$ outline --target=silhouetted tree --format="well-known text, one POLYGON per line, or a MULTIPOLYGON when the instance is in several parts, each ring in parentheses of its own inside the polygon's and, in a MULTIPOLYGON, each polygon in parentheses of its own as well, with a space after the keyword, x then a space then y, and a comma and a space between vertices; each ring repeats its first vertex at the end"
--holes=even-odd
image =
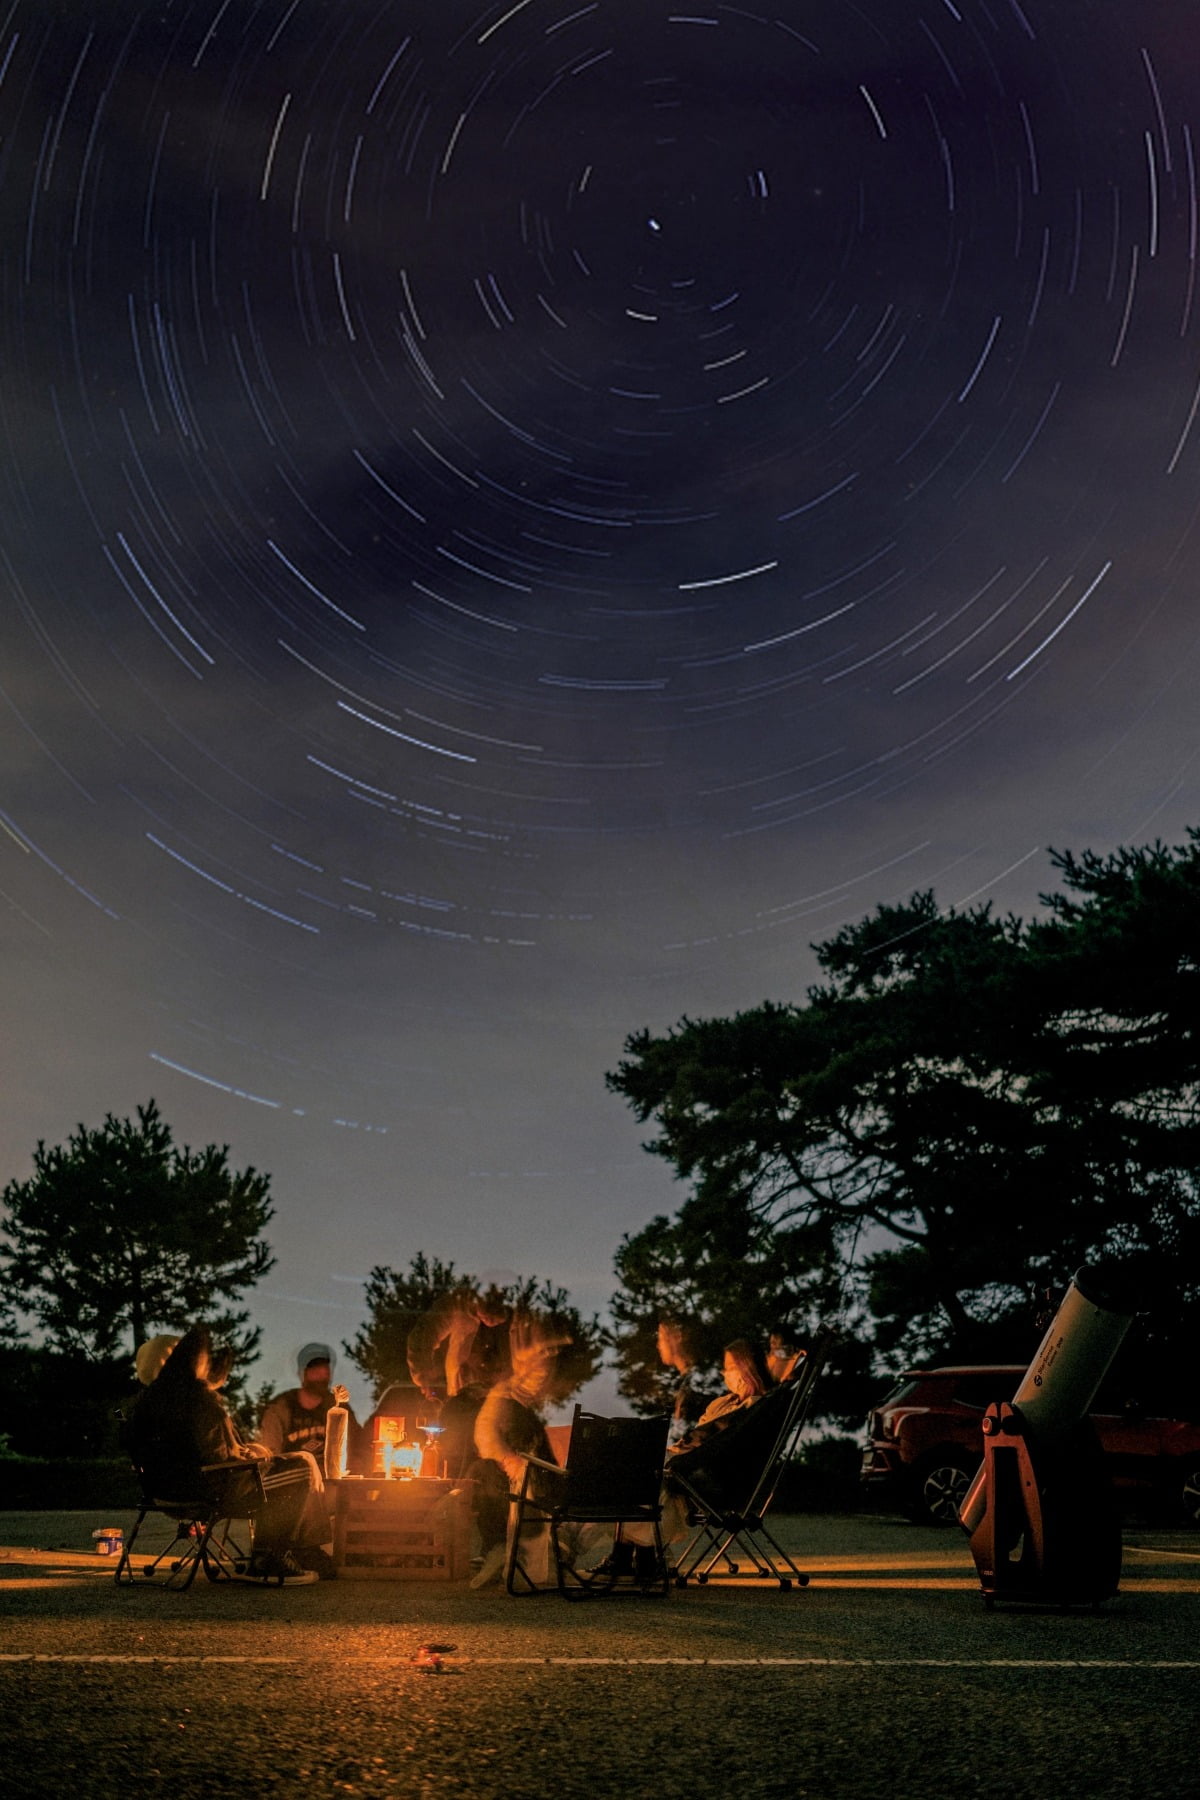
POLYGON ((686 1020, 663 1036, 635 1033, 608 1084, 658 1130, 646 1148, 667 1160, 691 1190, 665 1238, 659 1221, 625 1245, 617 1262, 626 1302, 638 1292, 627 1277, 666 1246, 712 1302, 730 1275, 707 1248, 733 1239, 750 1269, 775 1282, 777 1248, 789 1240, 815 1291, 857 1245, 861 1298, 875 1319, 878 1348, 893 1354, 1010 1355, 1027 1344, 1045 1287, 1060 1288, 1083 1260, 1138 1257, 1167 1317, 1178 1321, 1196 1308, 1200 1218, 1200 833, 1182 847, 1053 856, 1066 892, 1043 897, 1047 913, 1034 922, 994 918, 989 908, 941 912, 931 892, 876 912, 814 949, 824 978, 801 1005, 766 1004, 728 1019, 686 1020))
POLYGON ((152 1099, 130 1120, 108 1115, 99 1130, 79 1125, 65 1146, 36 1145, 33 1175, 26 1181, 10 1181, 0 1196, 0 1269, 10 1292, 53 1350, 106 1359, 133 1352, 150 1334, 205 1319, 218 1337, 235 1344, 240 1368, 254 1357, 260 1334, 235 1301, 274 1265, 274 1257, 262 1234, 272 1214, 268 1178, 252 1169, 230 1170, 227 1148, 179 1149, 152 1099))
MULTIPOLYGON (((478 1278, 456 1269, 454 1264, 417 1252, 405 1272, 380 1264, 370 1271, 364 1291, 368 1317, 353 1340, 343 1343, 347 1353, 372 1384, 373 1397, 377 1399, 392 1382, 408 1382, 407 1341, 414 1324, 442 1297, 456 1288, 478 1288, 478 1278)), ((574 1392, 598 1373, 606 1339, 597 1317, 585 1318, 571 1302, 566 1290, 538 1277, 523 1277, 500 1290, 505 1304, 517 1311, 538 1311, 557 1315, 571 1332, 573 1349, 559 1361, 574 1378, 574 1392)))

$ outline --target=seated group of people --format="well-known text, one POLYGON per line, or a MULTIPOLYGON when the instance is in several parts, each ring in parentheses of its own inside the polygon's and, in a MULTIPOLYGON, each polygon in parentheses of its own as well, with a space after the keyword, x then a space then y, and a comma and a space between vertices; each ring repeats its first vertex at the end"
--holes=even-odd
MULTIPOLYGON (((179 1337, 160 1336, 143 1345, 135 1361, 141 1392, 126 1424, 126 1447, 149 1480, 162 1494, 201 1493, 253 1463, 265 1494, 255 1507, 254 1556, 245 1578, 300 1583, 333 1576, 332 1526, 322 1467, 328 1413, 335 1402, 346 1405, 347 1390, 331 1386, 332 1352, 326 1344, 307 1344, 298 1356, 299 1385, 269 1402, 254 1440, 244 1440, 220 1393, 230 1374, 232 1351, 214 1348, 208 1327, 197 1323, 179 1337)), ((511 1493, 521 1486, 528 1456, 553 1462, 543 1414, 575 1388, 569 1326, 554 1314, 512 1314, 500 1293, 463 1287, 444 1297, 411 1333, 407 1351, 413 1387, 439 1415, 438 1466, 452 1478, 471 1478, 480 1547, 477 1588, 498 1579, 505 1558, 511 1493)), ((663 1319, 658 1328, 658 1357, 673 1372, 672 1417, 663 1494, 663 1537, 668 1543, 686 1530, 686 1509, 669 1473, 702 1458, 706 1442, 797 1370, 805 1353, 777 1333, 765 1353, 744 1337, 726 1345, 723 1356, 724 1391, 712 1397, 698 1384, 692 1332, 681 1319, 663 1319)), ((618 1551, 645 1574, 646 1549, 632 1533, 618 1551)), ((363 1459, 366 1435, 349 1413, 353 1468, 363 1459)))
MULTIPOLYGON (((561 1360, 571 1341, 563 1321, 545 1317, 513 1320, 510 1329, 510 1372, 492 1385, 478 1406, 474 1427, 475 1461, 466 1472, 474 1478, 482 1559, 471 1585, 479 1587, 498 1579, 505 1559, 510 1494, 520 1488, 529 1456, 554 1462, 542 1412, 571 1391, 572 1384, 561 1360)), ((723 1351, 724 1390, 712 1398, 697 1384, 692 1334, 684 1321, 667 1318, 658 1327, 658 1355, 675 1374, 672 1421, 663 1488, 662 1538, 669 1544, 687 1533, 687 1503, 671 1473, 704 1460, 706 1444, 754 1404, 797 1373, 806 1353, 778 1332, 765 1353, 744 1337, 730 1342, 723 1351)), ((614 1573, 653 1579, 655 1555, 649 1535, 632 1526, 613 1547, 614 1573)), ((538 1500, 553 1502, 554 1480, 535 1471, 530 1490, 538 1500)))
POLYGON ((163 1498, 224 1497, 232 1508, 247 1501, 248 1483, 237 1484, 236 1476, 254 1464, 263 1490, 259 1500, 254 1482, 254 1553, 244 1579, 302 1584, 333 1576, 331 1516, 319 1459, 329 1410, 346 1390, 330 1388, 331 1353, 327 1345, 308 1344, 300 1355, 301 1386, 274 1398, 264 1413, 257 1440, 244 1440, 221 1395, 232 1369, 233 1351, 214 1347, 208 1326, 196 1323, 180 1336, 162 1335, 142 1345, 134 1362, 141 1391, 125 1423, 124 1442, 150 1489, 163 1498))

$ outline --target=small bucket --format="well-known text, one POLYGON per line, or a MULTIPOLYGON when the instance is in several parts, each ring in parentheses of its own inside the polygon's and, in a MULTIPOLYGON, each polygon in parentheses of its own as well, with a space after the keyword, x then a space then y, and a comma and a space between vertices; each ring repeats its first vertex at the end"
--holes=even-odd
POLYGON ((106 1526, 92 1532, 96 1553, 103 1556, 120 1555, 123 1550, 123 1531, 121 1527, 106 1526))

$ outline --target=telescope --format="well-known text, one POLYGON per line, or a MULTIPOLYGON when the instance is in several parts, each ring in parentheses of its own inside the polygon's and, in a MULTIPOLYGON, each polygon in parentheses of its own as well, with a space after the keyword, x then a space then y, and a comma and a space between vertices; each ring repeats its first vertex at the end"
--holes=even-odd
POLYGON ((1117 1593, 1121 1569, 1121 1536, 1114 1491, 1089 1410, 1136 1311, 1122 1280, 1085 1266, 1077 1271, 1011 1403, 992 1403, 983 1418, 984 1458, 960 1509, 959 1520, 968 1534, 987 1608, 999 1601, 1094 1608, 1117 1593))

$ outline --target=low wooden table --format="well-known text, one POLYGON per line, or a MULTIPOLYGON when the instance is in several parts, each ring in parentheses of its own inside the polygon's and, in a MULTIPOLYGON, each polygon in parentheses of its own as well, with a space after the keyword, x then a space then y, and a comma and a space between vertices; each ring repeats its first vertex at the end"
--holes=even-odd
POLYGON ((471 1516, 471 1484, 418 1477, 411 1480, 349 1477, 327 1484, 334 1498, 334 1562, 340 1579, 464 1580, 470 1571, 471 1516))

